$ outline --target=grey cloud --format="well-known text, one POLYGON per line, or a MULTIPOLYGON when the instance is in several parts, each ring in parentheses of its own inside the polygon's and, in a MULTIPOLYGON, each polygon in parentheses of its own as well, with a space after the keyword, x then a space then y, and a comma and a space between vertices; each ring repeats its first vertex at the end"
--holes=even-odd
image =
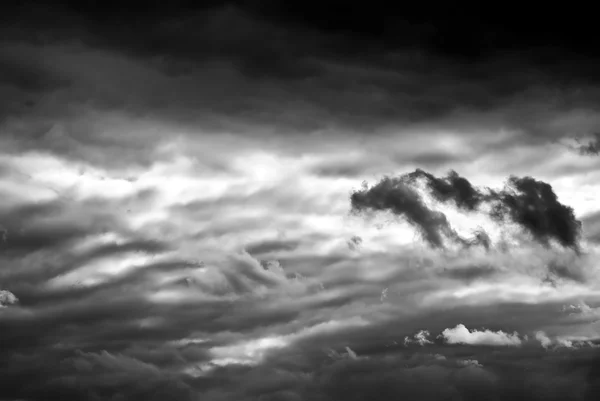
POLYGON ((581 231, 581 222, 575 217, 573 208, 560 203, 550 184, 528 177, 509 177, 507 188, 499 196, 499 203, 494 204, 493 216, 502 220, 507 217, 525 229, 539 242, 546 245, 550 239, 556 240, 560 245, 578 250, 581 231))
POLYGON ((0 308, 6 307, 8 306, 18 304, 19 300, 12 292, 5 290, 0 290, 0 308))
POLYGON ((481 265, 475 264, 471 265, 467 265, 449 268, 445 268, 443 272, 439 274, 443 277, 448 277, 459 280, 463 280, 468 282, 482 278, 487 278, 499 273, 499 269, 491 264, 483 264, 481 265))
POLYGON ((349 249, 352 250, 358 250, 360 247, 363 241, 361 237, 359 236, 354 236, 348 240, 347 243, 349 249))
MULTIPOLYGON (((594 87, 575 95, 574 90, 559 88, 547 77, 556 74, 523 56, 483 61, 470 65, 450 60, 442 56, 405 47, 373 50, 371 46, 356 48, 356 43, 348 37, 308 26, 291 29, 287 25, 257 16, 243 7, 223 6, 183 14, 148 18, 136 17, 136 23, 112 25, 109 30, 105 23, 64 11, 55 6, 48 19, 52 21, 67 21, 60 25, 50 24, 36 11, 28 10, 17 18, 22 24, 5 28, 4 42, 14 50, 6 55, 9 71, 37 78, 27 80, 50 92, 52 96, 35 95, 29 100, 27 89, 22 84, 5 104, 29 102, 35 106, 4 111, 9 118, 2 130, 19 133, 16 140, 3 139, 15 150, 42 149, 109 167, 138 163, 148 166, 159 156, 154 151, 164 132, 180 131, 232 133, 261 140, 264 132, 276 133, 273 144, 283 151, 296 151, 299 146, 307 146, 316 151, 333 136, 319 136, 319 147, 304 133, 328 130, 349 132, 345 137, 365 132, 375 135, 384 128, 396 126, 447 126, 525 129, 526 134, 516 140, 545 142, 564 134, 564 127, 557 127, 552 118, 585 107, 594 96, 594 87), (558 104, 550 94, 561 92, 565 102, 558 104), (290 135, 299 140, 292 148, 286 142, 290 135), (131 132, 127 137, 116 134, 123 130, 131 132), (80 39, 75 47, 70 39, 80 39), (482 69, 495 72, 481 74, 482 69)), ((438 156, 424 155, 418 163, 439 164, 438 156)), ((328 145, 340 148, 339 138, 333 138, 328 145)), ((352 175, 355 171, 342 168, 341 173, 352 175)))
POLYGON ((454 399, 458 397, 468 400, 484 399, 503 400, 557 400, 561 399, 578 400, 593 400, 593 391, 574 391, 586 387, 594 388, 599 384, 596 379, 585 374, 595 366, 581 352, 572 358, 581 364, 582 370, 570 370, 566 378, 561 371, 569 365, 558 357, 531 350, 515 354, 510 348, 488 356, 484 354, 464 356, 449 354, 443 359, 417 353, 376 356, 354 360, 339 357, 329 361, 320 361, 307 349, 301 348, 302 354, 297 350, 272 355, 263 365, 253 368, 237 367, 226 367, 214 371, 212 380, 202 380, 207 386, 208 393, 216 399, 233 400, 243 395, 262 397, 266 399, 287 399, 292 400, 311 399, 327 401, 340 400, 358 400, 370 397, 374 392, 384 398, 416 398, 424 400, 454 399), (233 383, 234 377, 238 386, 218 386, 223 383, 233 383), (286 363, 292 355, 297 355, 294 364, 286 363))
POLYGON ((266 241, 255 242, 247 245, 246 250, 249 254, 256 255, 268 254, 280 251, 292 251, 296 249, 300 244, 300 242, 296 240, 264 240, 266 241))
POLYGON ((578 145, 574 148, 582 155, 600 155, 600 133, 593 133, 593 139, 589 141, 585 144, 580 144, 582 143, 577 139, 578 145))
POLYGON ((435 199, 444 203, 452 201, 457 208, 471 212, 477 210, 483 204, 491 205, 490 217, 500 222, 509 220, 517 224, 541 244, 548 246, 551 239, 557 241, 561 246, 579 251, 579 242, 581 235, 581 222, 576 217, 572 208, 561 203, 550 184, 528 177, 510 176, 503 190, 477 189, 469 181, 452 171, 444 178, 438 178, 418 168, 413 172, 395 178, 385 177, 375 186, 356 191, 350 196, 352 210, 372 209, 378 211, 391 210, 395 215, 406 216, 407 220, 424 232, 427 241, 434 247, 442 247, 442 235, 469 246, 475 244, 490 248, 489 236, 484 232, 479 230, 471 241, 460 238, 451 228, 446 218, 442 213, 429 209, 423 202, 414 184, 416 180, 424 178, 428 189, 435 199))
POLYGON ((584 267, 573 258, 557 258, 552 260, 548 263, 547 268, 550 279, 555 279, 555 278, 571 280, 576 282, 583 283, 587 281, 588 277, 588 273, 584 267))
POLYGON ((585 237, 590 241, 596 243, 600 243, 600 212, 595 212, 588 215, 582 217, 582 224, 585 237))
POLYGON ((110 228, 119 226, 114 217, 107 213, 84 203, 76 205, 59 200, 41 203, 22 204, 8 209, 0 210, 0 221, 6 231, 6 239, 0 245, 4 250, 5 254, 20 255, 48 249, 54 249, 65 246, 92 233, 99 233, 110 228))
POLYGON ((406 179, 411 183, 420 178, 425 178, 428 188, 436 199, 441 202, 453 201, 458 209, 476 210, 483 200, 483 197, 481 192, 472 186, 470 182, 454 171, 450 171, 446 177, 438 178, 422 169, 418 169, 413 172, 406 175, 406 179))
POLYGON ((357 213, 364 211, 390 211, 396 215, 404 217, 422 233, 424 238, 431 246, 439 248, 444 246, 444 237, 451 237, 455 234, 443 213, 432 210, 426 206, 418 192, 399 179, 385 177, 374 186, 353 192, 350 198, 352 210, 357 213))
MULTIPOLYGON (((210 347, 231 344, 249 337, 292 333, 306 325, 313 325, 323 318, 331 318, 347 303, 354 316, 360 312, 361 294, 353 290, 343 304, 315 302, 307 303, 302 298, 277 303, 278 298, 267 294, 265 298, 249 296, 258 285, 273 289, 286 285, 283 277, 264 270, 258 261, 247 254, 238 254, 213 267, 215 272, 228 269, 246 280, 240 289, 245 296, 239 300, 208 301, 185 298, 175 302, 160 303, 150 302, 141 295, 159 289, 151 285, 133 290, 116 284, 100 293, 79 293, 79 299, 38 305, 28 310, 9 308, 12 315, 4 315, 0 323, 5 347, 0 354, 3 375, 11 380, 0 383, 0 390, 9 396, 41 399, 48 394, 73 399, 84 397, 78 390, 83 386, 92 394, 120 395, 125 400, 143 396, 151 397, 151 391, 164 396, 154 385, 138 383, 145 380, 161 386, 179 399, 201 394, 208 399, 228 400, 258 397, 335 400, 341 397, 361 397, 376 388, 391 396, 406 394, 427 394, 418 383, 439 383, 453 393, 482 395, 479 386, 493 376, 510 383, 511 376, 506 376, 505 370, 530 368, 529 362, 520 362, 530 351, 524 349, 524 355, 487 355, 484 351, 456 348, 442 350, 443 344, 437 342, 428 346, 446 355, 446 361, 412 354, 382 354, 383 343, 395 336, 412 335, 425 325, 435 321, 430 330, 441 331, 450 322, 465 318, 467 323, 512 322, 536 327, 552 318, 543 311, 557 309, 550 306, 514 304, 514 308, 496 306, 439 311, 437 315, 423 312, 411 316, 409 302, 402 303, 397 319, 382 325, 369 326, 311 336, 286 348, 269 352, 263 362, 252 368, 241 366, 214 367, 196 379, 182 372, 183 367, 210 363, 210 347), (322 347, 329 347, 342 352, 347 346, 360 357, 323 363, 322 347), (476 366, 460 366, 459 360, 475 359, 487 370, 483 377, 467 369, 483 369, 476 366), (180 346, 168 345, 183 338, 207 338, 206 342, 180 346), (360 382, 359 387, 343 388, 341 382, 360 382), (22 382, 40 383, 25 390, 22 382), (146 326, 137 323, 145 319, 149 322, 146 326), (456 369, 466 370, 459 374, 456 369)), ((186 266, 157 267, 150 272, 156 274, 167 268, 185 273, 186 266)), ((537 373, 548 362, 534 364, 537 373)), ((532 375, 519 378, 526 383, 532 375)))

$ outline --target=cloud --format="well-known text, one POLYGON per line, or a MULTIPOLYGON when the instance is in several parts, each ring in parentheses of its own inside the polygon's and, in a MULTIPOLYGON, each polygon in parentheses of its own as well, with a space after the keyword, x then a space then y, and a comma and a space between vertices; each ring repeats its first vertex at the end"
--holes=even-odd
POLYGON ((412 341, 407 335, 404 339, 404 344, 407 345, 411 343, 415 343, 421 346, 423 346, 428 344, 432 344, 434 343, 427 338, 430 336, 430 332, 427 330, 420 330, 419 332, 414 335, 412 341))
POLYGON ((460 209, 473 210, 477 209, 483 200, 483 195, 480 191, 473 187, 471 183, 454 171, 450 171, 446 177, 438 178, 422 169, 418 169, 413 172, 406 175, 408 182, 413 182, 420 178, 424 178, 428 188, 433 195, 435 199, 441 202, 447 202, 451 200, 455 203, 456 207, 460 209))
POLYGON ((484 264, 482 265, 477 264, 473 265, 467 265, 454 267, 450 268, 446 268, 439 274, 444 277, 448 277, 459 280, 469 281, 490 277, 498 273, 499 273, 499 269, 495 266, 491 264, 484 264))
POLYGON ((591 242, 596 244, 600 244, 600 212, 595 212, 582 217, 582 223, 584 234, 587 240, 591 242))
POLYGON ((383 302, 385 301, 388 295, 388 288, 386 288, 382 290, 380 298, 380 301, 383 302))
POLYGON ((354 251, 359 249, 363 241, 361 237, 356 235, 354 236, 348 240, 347 244, 349 248, 349 249, 354 251))
POLYGON ((0 290, 0 308, 3 308, 8 306, 17 304, 19 301, 17 297, 12 293, 10 291, 4 290, 0 290))
POLYGON ((531 37, 522 29, 489 29, 486 17, 473 24, 472 16, 453 18, 454 34, 439 19, 431 23, 372 4, 367 7, 333 7, 291 2, 231 2, 227 5, 147 4, 140 8, 83 6, 71 11, 57 4, 38 6, 29 2, 2 16, 19 24, 0 24, 0 199, 0 306, 0 394, 7 399, 83 401, 157 399, 225 401, 232 400, 365 400, 376 394, 383 399, 593 400, 600 388, 591 299, 596 289, 593 219, 583 221, 590 247, 579 254, 524 241, 504 250, 496 231, 522 239, 512 225, 541 244, 576 248, 578 229, 562 197, 581 215, 593 210, 597 189, 594 159, 577 157, 550 143, 574 131, 592 132, 600 122, 594 112, 600 74, 574 59, 597 49, 570 52, 558 45, 550 53, 530 51, 531 37), (420 233, 428 246, 412 243, 403 226, 379 230, 347 217, 349 179, 376 179, 387 173, 387 178, 351 194, 352 210, 368 216, 386 212, 420 233), (529 334, 547 329, 554 353, 506 330, 529 334), (504 47, 506 35, 520 37, 510 53, 478 50, 477 42, 504 47), (429 333, 463 335, 461 343, 434 340, 429 333), (581 299, 587 300, 572 316, 560 309, 581 299), (555 281, 554 287, 538 283, 545 272, 555 281), (495 331, 469 331, 465 327, 493 327, 495 331), (486 347, 474 345, 509 343, 516 346, 486 347), (475 182, 497 185, 494 189, 476 187, 475 182), (491 208, 499 219, 488 223, 491 208))
POLYGON ((594 133, 593 138, 585 144, 582 144, 579 139, 576 139, 578 145, 573 148, 578 151, 582 155, 596 155, 596 156, 600 154, 600 133, 594 133))
POLYGON ((457 361, 457 363, 458 365, 467 367, 471 366, 481 368, 483 368, 483 364, 482 366, 477 360, 469 359, 465 359, 467 360, 461 360, 457 361))
POLYGON ((249 244, 246 248, 247 252, 254 255, 258 255, 274 253, 280 251, 292 251, 300 245, 299 241, 291 240, 266 240, 264 241, 256 242, 249 244))
POLYGON ((433 247, 439 248, 443 247, 445 237, 451 237, 455 234, 443 213, 432 210, 426 206, 418 192, 406 184, 401 179, 385 177, 375 185, 358 190, 352 193, 350 198, 352 211, 356 213, 369 210, 378 211, 389 211, 396 215, 404 218, 421 232, 425 240, 433 247))
POLYGON ((356 360, 358 357, 356 353, 351 348, 347 347, 345 347, 346 350, 349 357, 352 359, 356 360))
POLYGON ((582 223, 575 216, 573 208, 560 203, 550 184, 528 177, 511 176, 502 190, 480 190, 452 170, 446 178, 438 178, 420 169, 396 178, 384 177, 376 185, 353 192, 350 198, 352 211, 359 212, 364 210, 381 211, 389 211, 396 215, 403 217, 422 232, 426 240, 432 247, 442 248, 444 237, 468 246, 481 245, 489 250, 490 238, 484 230, 476 230, 473 239, 463 239, 453 230, 444 214, 433 210, 425 204, 415 185, 417 179, 425 179, 427 188, 436 200, 442 203, 453 202, 457 209, 473 212, 485 204, 492 208, 486 213, 496 222, 512 221, 533 236, 534 240, 549 247, 549 241, 554 240, 564 247, 579 250, 582 223))
POLYGON ((463 344, 476 345, 499 346, 519 346, 523 343, 518 334, 515 332, 511 334, 500 331, 495 332, 488 330, 481 331, 473 330, 469 330, 462 324, 458 324, 455 328, 445 329, 442 333, 443 338, 450 344, 463 344))
POLYGON ((581 222, 575 217, 573 208, 560 203, 550 184, 528 177, 513 177, 509 178, 506 189, 499 194, 498 203, 494 204, 493 216, 502 219, 507 217, 528 231, 539 243, 548 244, 549 239, 555 239, 561 246, 579 249, 579 242, 581 231, 581 222))

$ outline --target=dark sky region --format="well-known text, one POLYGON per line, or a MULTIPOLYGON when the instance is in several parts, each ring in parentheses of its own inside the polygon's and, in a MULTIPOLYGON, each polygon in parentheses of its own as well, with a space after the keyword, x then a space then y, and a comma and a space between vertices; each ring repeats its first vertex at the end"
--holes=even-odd
POLYGON ((507 4, 483 4, 476 8, 433 4, 260 1, 7 2, 0 13, 0 401, 92 401, 173 400, 177 401, 526 400, 597 400, 600 389, 600 52, 596 12, 569 4, 514 8, 507 4))

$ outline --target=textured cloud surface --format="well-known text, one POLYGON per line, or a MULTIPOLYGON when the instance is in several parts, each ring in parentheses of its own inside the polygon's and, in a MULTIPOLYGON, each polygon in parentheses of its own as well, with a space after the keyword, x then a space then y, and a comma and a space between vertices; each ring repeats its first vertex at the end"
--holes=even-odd
POLYGON ((559 19, 498 11, 494 15, 456 12, 452 6, 424 13, 371 2, 358 8, 347 2, 322 2, 316 7, 291 1, 172 2, 141 5, 81 4, 63 5, 40 1, 5 6, 0 18, 0 400, 129 401, 137 400, 326 401, 378 399, 435 400, 595 400, 600 389, 600 158, 598 152, 599 47, 590 42, 598 23, 582 21, 588 13, 577 9, 574 29, 562 29, 569 13, 561 7, 559 19))

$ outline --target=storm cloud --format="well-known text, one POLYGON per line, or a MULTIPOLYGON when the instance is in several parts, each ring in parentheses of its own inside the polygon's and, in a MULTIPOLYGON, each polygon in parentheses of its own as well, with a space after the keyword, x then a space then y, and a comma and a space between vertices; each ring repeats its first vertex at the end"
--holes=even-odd
POLYGON ((424 203, 415 182, 420 178, 425 180, 427 191, 440 203, 452 202, 457 209, 475 213, 483 204, 488 206, 487 214, 493 219, 501 223, 508 221, 516 224, 531 235, 538 243, 548 246, 550 240, 554 240, 561 246, 578 250, 582 223, 576 217, 572 208, 560 203, 550 184, 528 177, 509 177, 504 188, 500 190, 484 189, 475 188, 468 180, 452 171, 444 178, 440 178, 419 169, 396 178, 385 177, 373 187, 355 191, 350 198, 352 211, 368 210, 389 211, 404 218, 424 233, 426 239, 433 247, 442 247, 442 237, 452 238, 469 245, 480 245, 490 248, 490 237, 482 230, 476 230, 472 240, 461 239, 450 226, 444 214, 430 208, 424 203))
POLYGON ((595 400, 600 389, 600 298, 598 206, 600 159, 598 145, 600 81, 595 13, 580 9, 545 7, 543 17, 523 10, 463 11, 452 5, 418 7, 380 3, 268 1, 104 3, 34 0, 0 6, 0 399, 33 401, 240 400, 336 401, 373 399, 442 400, 595 400))

